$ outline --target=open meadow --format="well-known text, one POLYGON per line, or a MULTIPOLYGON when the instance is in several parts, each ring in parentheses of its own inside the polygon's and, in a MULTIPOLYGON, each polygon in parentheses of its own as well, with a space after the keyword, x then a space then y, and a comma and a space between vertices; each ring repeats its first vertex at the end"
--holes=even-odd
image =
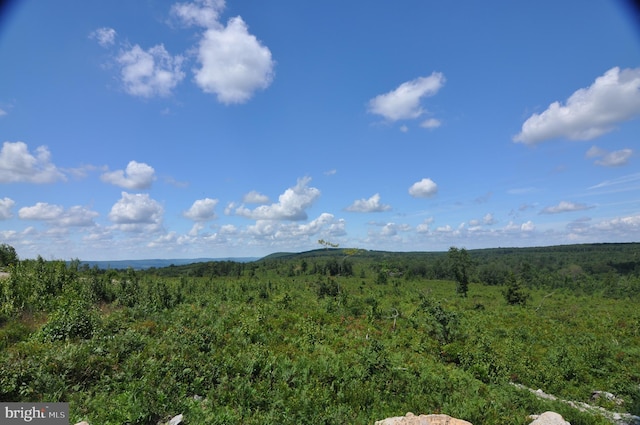
POLYGON ((484 252, 471 252, 468 268, 468 291, 460 293, 452 254, 389 254, 336 249, 273 257, 250 263, 219 262, 142 271, 89 269, 78 262, 27 260, 9 266, 10 276, 1 280, 0 353, 0 401, 69 401, 72 421, 86 420, 92 424, 154 424, 182 413, 186 424, 372 424, 377 420, 406 413, 443 413, 478 424, 527 424, 527 416, 553 409, 574 425, 612 423, 602 413, 583 412, 563 402, 542 399, 522 387, 541 390, 565 400, 588 403, 613 411, 640 414, 640 279, 637 268, 604 270, 577 264, 568 253, 552 254, 564 263, 553 271, 538 266, 532 252, 532 264, 484 252), (615 398, 591 398, 594 391, 610 392, 615 398))

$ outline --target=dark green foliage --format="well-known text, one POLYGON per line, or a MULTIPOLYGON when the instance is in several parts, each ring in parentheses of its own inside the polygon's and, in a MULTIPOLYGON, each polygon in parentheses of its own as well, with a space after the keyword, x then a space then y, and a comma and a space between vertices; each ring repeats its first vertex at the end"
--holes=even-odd
POLYGON ((601 425, 609 422, 600 416, 578 411, 563 403, 541 400, 509 383, 515 382, 569 399, 588 403, 592 390, 610 391, 625 400, 624 406, 605 406, 640 414, 640 317, 636 298, 628 298, 637 282, 636 277, 609 271, 606 283, 583 266, 580 270, 564 265, 556 272, 539 271, 536 260, 515 262, 511 268, 493 258, 482 264, 497 264, 527 293, 529 302, 517 308, 506 307, 503 294, 509 287, 476 284, 470 268, 468 297, 457 297, 452 276, 446 280, 426 279, 447 260, 446 253, 427 258, 411 252, 404 256, 365 252, 348 258, 359 274, 364 269, 371 280, 344 275, 329 276, 324 268, 333 254, 340 268, 344 255, 341 249, 328 249, 318 259, 306 255, 307 271, 302 274, 301 257, 248 264, 225 276, 209 275, 198 277, 172 269, 176 277, 154 272, 82 270, 72 263, 37 261, 18 262, 10 279, 2 280, 3 312, 0 316, 0 401, 69 401, 72 423, 87 419, 89 423, 154 425, 182 412, 187 424, 340 423, 368 424, 388 416, 441 412, 479 424, 527 424, 527 415, 556 410, 574 425, 601 425), (379 274, 388 278, 388 285, 373 284, 379 274), (567 279, 555 279, 561 269, 567 279))
POLYGON ((448 252, 448 258, 451 270, 457 285, 456 288, 456 292, 465 298, 467 296, 470 279, 471 267, 472 265, 470 257, 466 249, 464 248, 459 249, 455 247, 451 247, 448 252))
POLYGON ((503 293, 505 299, 509 305, 519 305, 523 306, 526 305, 529 295, 525 290, 519 279, 512 273, 510 273, 507 279, 506 284, 506 288, 503 293))
POLYGON ((14 247, 4 243, 0 245, 0 267, 4 267, 13 265, 18 262, 18 257, 14 247))

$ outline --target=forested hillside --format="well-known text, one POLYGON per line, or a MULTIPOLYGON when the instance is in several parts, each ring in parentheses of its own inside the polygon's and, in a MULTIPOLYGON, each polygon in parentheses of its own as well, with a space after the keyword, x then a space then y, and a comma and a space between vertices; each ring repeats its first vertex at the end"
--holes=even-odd
POLYGON ((574 425, 611 423, 602 410, 582 412, 560 401, 542 400, 516 384, 612 411, 640 414, 640 275, 636 256, 638 244, 609 244, 542 248, 477 250, 454 249, 443 253, 396 253, 341 249, 323 249, 306 253, 273 255, 252 263, 214 262, 140 271, 81 267, 79 262, 11 259, 2 265, 9 276, 0 281, 0 401, 69 401, 73 421, 87 420, 91 424, 155 424, 182 412, 186 424, 345 424, 372 424, 375 420, 407 413, 445 413, 478 424, 527 424, 527 416, 553 409, 574 425), (593 390, 614 394, 615 398, 592 398, 593 390))

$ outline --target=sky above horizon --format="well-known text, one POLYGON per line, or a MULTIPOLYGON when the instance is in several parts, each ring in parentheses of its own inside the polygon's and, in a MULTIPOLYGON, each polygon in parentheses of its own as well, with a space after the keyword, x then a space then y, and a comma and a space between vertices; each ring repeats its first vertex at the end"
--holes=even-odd
POLYGON ((345 247, 395 251, 443 251, 452 246, 468 248, 544 246, 561 244, 640 241, 640 31, 626 2, 608 1, 477 2, 473 1, 335 2, 211 0, 151 2, 134 0, 45 2, 25 0, 10 3, 0 20, 0 242, 14 246, 20 258, 99 260, 261 256, 280 251, 301 251, 319 248, 320 239, 345 247))

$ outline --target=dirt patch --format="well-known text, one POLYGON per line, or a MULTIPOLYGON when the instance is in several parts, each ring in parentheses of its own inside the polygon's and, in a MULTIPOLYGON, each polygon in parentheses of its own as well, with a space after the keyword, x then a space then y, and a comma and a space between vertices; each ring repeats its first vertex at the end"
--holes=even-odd
POLYGON ((10 278, 8 277, 10 277, 10 273, 6 272, 0 272, 0 279, 10 278))

